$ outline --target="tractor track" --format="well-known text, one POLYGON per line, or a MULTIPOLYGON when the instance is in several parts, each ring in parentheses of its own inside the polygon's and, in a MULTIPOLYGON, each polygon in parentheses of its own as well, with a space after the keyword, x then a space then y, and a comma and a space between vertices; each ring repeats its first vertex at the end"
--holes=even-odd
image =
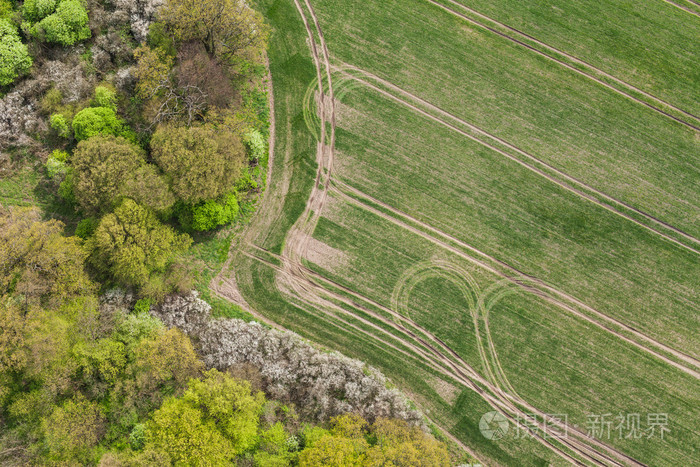
MULTIPOLYGON (((312 307, 331 308, 360 321, 386 335, 401 342, 405 346, 425 360, 421 361, 442 374, 458 381, 476 392, 490 404, 499 408, 513 424, 527 416, 536 415, 545 420, 547 415, 521 399, 504 391, 497 385, 485 379, 444 342, 406 317, 368 298, 363 296, 332 280, 324 277, 302 265, 297 270, 303 275, 299 276, 283 268, 252 254, 245 253, 250 257, 264 263, 281 274, 284 282, 290 285, 296 297, 312 307), (322 295, 329 296, 370 316, 382 323, 409 337, 412 340, 402 339, 382 328, 322 297, 322 295), (317 283, 314 279, 323 281, 391 315, 396 320, 390 320, 355 301, 349 299, 317 283), (404 322, 418 330, 434 343, 429 342, 400 322, 404 322), (416 342, 426 348, 428 352, 416 346, 416 342), (448 366, 452 370, 446 370, 443 366, 448 366), (452 359, 448 358, 443 351, 450 355, 452 359)), ((626 462, 636 465, 643 465, 634 459, 595 439, 590 438, 579 429, 559 423, 553 423, 558 429, 573 433, 582 439, 572 438, 558 440, 577 454, 599 465, 628 465, 619 462, 626 462), (586 444, 591 443, 609 453, 605 454, 586 444)), ((555 445, 545 437, 537 436, 538 440, 561 456, 573 463, 580 465, 585 465, 555 445)), ((249 245, 277 258, 284 262, 284 258, 255 245, 249 245)), ((377 337, 358 327, 347 323, 354 329, 375 339, 377 337)), ((413 356, 388 343, 386 344, 409 357, 413 356)), ((546 433, 547 425, 543 422, 537 426, 546 433)))
POLYGON ((619 79, 577 58, 544 43, 516 29, 506 25, 461 4, 453 0, 446 0, 448 2, 511 31, 549 50, 562 55, 578 64, 589 68, 614 81, 620 85, 629 88, 655 102, 656 106, 607 83, 601 79, 591 75, 562 60, 543 52, 535 47, 505 33, 497 29, 483 24, 434 0, 424 0, 476 26, 487 30, 507 40, 511 41, 555 62, 576 73, 592 80, 604 87, 647 107, 687 127, 700 131, 699 117, 674 106, 619 79), (661 108, 662 106, 685 115, 695 122, 691 123, 661 108))
POLYGON ((675 227, 670 224, 616 199, 573 177, 531 154, 496 136, 466 121, 375 75, 352 65, 343 64, 335 69, 371 89, 452 130, 496 152, 566 190, 623 218, 695 254, 700 255, 700 250, 681 241, 644 223, 606 203, 601 202, 592 195, 582 191, 587 190, 615 205, 622 207, 648 220, 655 225, 662 227, 682 237, 696 245, 700 245, 700 240, 675 227), (426 107, 468 128, 474 132, 508 148, 530 161, 541 166, 563 178, 566 182, 560 180, 532 164, 524 161, 517 157, 439 118, 414 104, 408 102, 364 79, 354 75, 346 70, 352 70, 361 74, 426 107))
POLYGON ((587 305, 576 298, 558 290, 540 280, 521 271, 454 237, 416 219, 411 216, 338 180, 334 179, 332 190, 353 204, 389 221, 431 242, 488 271, 508 280, 554 305, 592 324, 692 376, 700 380, 700 373, 677 362, 649 348, 611 328, 551 295, 557 296, 584 309, 597 318, 619 327, 638 338, 672 355, 692 367, 700 368, 700 362, 691 356, 669 347, 655 339, 644 334, 634 328, 587 305), (392 216, 361 201, 350 195, 346 191, 364 198, 388 211, 392 212, 396 217, 392 216), (495 267, 464 252, 464 249, 510 272, 512 276, 495 267), (517 280, 513 276, 526 278, 539 286, 534 287, 517 280), (416 227, 409 224, 406 221, 432 232, 444 240, 437 238, 416 227), (459 249, 448 242, 459 245, 459 249))
MULTIPOLYGON (((413 358, 417 355, 423 358, 422 363, 473 390, 515 424, 522 417, 534 414, 545 415, 519 398, 504 391, 496 384, 489 382, 481 376, 441 340, 418 326, 409 319, 358 294, 308 269, 302 261, 308 250, 308 243, 323 210, 329 191, 337 189, 331 186, 335 140, 335 106, 329 54, 320 26, 309 0, 304 0, 318 35, 323 56, 321 60, 313 32, 299 0, 293 0, 303 20, 309 39, 309 44, 316 66, 319 86, 318 111, 321 124, 321 135, 317 147, 317 169, 316 178, 304 211, 287 235, 281 255, 277 255, 252 243, 247 244, 280 260, 281 265, 276 265, 258 256, 242 250, 237 253, 264 263, 278 272, 277 281, 288 285, 294 297, 318 311, 319 316, 325 316, 323 309, 331 308, 389 336, 414 354, 381 340, 383 345, 389 346, 407 357, 413 358), (391 320, 380 314, 320 285, 316 281, 325 281, 353 296, 390 314, 391 320), (328 300, 323 296, 330 297, 364 313, 410 339, 402 338, 328 300), (322 61, 328 81, 328 97, 324 91, 321 66, 322 61), (427 339, 420 336, 402 323, 406 323, 420 331, 427 339), (330 144, 325 144, 328 137, 327 124, 330 124, 330 144), (532 411, 525 413, 521 406, 532 411)), ((599 440, 590 438, 577 428, 567 427, 558 422, 548 425, 568 430, 573 436, 554 441, 536 432, 532 434, 539 442, 566 461, 576 465, 645 465, 599 440)), ((335 318, 358 332, 376 339, 374 335, 334 314, 335 318)), ((547 426, 542 423, 541 427, 546 432, 547 426)))

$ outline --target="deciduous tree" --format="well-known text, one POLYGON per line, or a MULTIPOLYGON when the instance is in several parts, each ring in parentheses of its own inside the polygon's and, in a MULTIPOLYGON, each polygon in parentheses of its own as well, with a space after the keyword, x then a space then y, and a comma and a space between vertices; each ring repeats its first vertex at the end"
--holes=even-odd
POLYGON ((259 53, 265 49, 269 33, 269 28, 263 21, 261 15, 250 8, 244 0, 169 0, 161 11, 161 19, 170 29, 178 41, 201 41, 211 55, 227 60, 244 55, 251 56, 259 53))
POLYGON ((139 286, 145 285, 152 273, 163 273, 174 255, 186 250, 191 242, 191 238, 184 234, 178 234, 171 228, 162 224, 153 212, 147 208, 140 206, 128 197, 114 212, 103 217, 94 234, 88 242, 92 250, 90 260, 97 268, 106 270, 121 283, 139 286))
POLYGON ((98 214, 110 209, 120 196, 126 194, 129 187, 135 191, 139 188, 139 182, 130 182, 140 176, 147 175, 155 183, 147 169, 145 173, 139 169, 145 165, 145 153, 142 149, 123 138, 110 135, 97 135, 89 139, 80 142, 77 146, 72 157, 73 177, 73 193, 78 204, 85 213, 92 214, 98 214))
POLYGON ((245 158, 245 150, 238 136, 227 132, 219 132, 211 125, 183 127, 169 125, 160 127, 154 134, 151 141, 152 155, 155 161, 169 178, 173 190, 180 199, 191 204, 216 198, 231 192, 235 181, 239 177, 245 158))
POLYGON ((253 448, 257 443, 259 436, 259 419, 266 397, 260 392, 252 395, 249 383, 236 380, 229 376, 211 369, 203 380, 191 380, 188 388, 181 398, 166 401, 161 409, 156 411, 146 430, 147 445, 167 452, 176 464, 190 464, 198 459, 214 465, 228 463, 236 456, 253 448))
POLYGON ((28 32, 40 40, 51 43, 56 43, 66 46, 88 38, 91 34, 88 24, 88 15, 86 10, 79 0, 26 0, 23 5, 23 13, 25 21, 25 27, 28 32))
POLYGON ((113 109, 104 107, 88 107, 77 113, 73 119, 72 126, 75 138, 79 141, 85 140, 100 134, 117 136, 122 134, 125 130, 123 122, 117 117, 113 109))
POLYGON ((0 209, 0 293, 19 293, 28 298, 47 299, 56 300, 90 292, 94 287, 82 267, 87 254, 76 237, 63 237, 63 224, 57 220, 41 221, 41 214, 37 208, 16 208, 0 209))

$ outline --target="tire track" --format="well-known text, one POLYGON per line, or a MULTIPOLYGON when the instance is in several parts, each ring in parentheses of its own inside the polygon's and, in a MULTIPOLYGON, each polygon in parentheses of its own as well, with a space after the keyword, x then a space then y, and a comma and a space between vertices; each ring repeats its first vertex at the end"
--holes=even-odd
POLYGON ((700 362, 693 357, 676 350, 638 331, 634 328, 587 305, 574 297, 558 290, 542 281, 519 270, 458 239, 412 217, 377 199, 363 193, 335 178, 332 190, 353 204, 395 224, 433 243, 490 272, 508 280, 554 305, 592 324, 686 373, 700 380, 700 373, 679 363, 660 353, 647 347, 604 324, 600 321, 615 325, 641 340, 675 357, 691 367, 700 368, 700 362), (538 289, 522 283, 498 268, 503 268, 513 275, 527 278, 534 283, 539 285, 538 289), (357 199, 354 196, 362 197, 392 213, 393 217, 357 199), (552 296, 557 296, 587 311, 598 319, 597 320, 552 296), (497 265, 496 267, 465 253, 465 250, 497 265), (436 237, 428 234, 424 231, 405 222, 409 222, 433 233, 436 237), (459 245, 458 248, 447 242, 459 245))
MULTIPOLYGON (((287 236, 282 256, 282 260, 284 275, 301 279, 304 275, 304 269, 301 263, 301 257, 308 247, 308 241, 320 215, 320 211, 323 207, 330 183, 330 176, 328 176, 323 184, 323 189, 320 188, 326 160, 328 160, 328 168, 332 170, 334 136, 331 137, 331 148, 325 147, 326 124, 328 120, 326 116, 326 105, 321 76, 320 61, 314 37, 299 1, 295 0, 295 4, 304 21, 316 65, 320 92, 319 116, 321 121, 321 140, 317 147, 317 161, 318 165, 316 179, 307 204, 304 211, 287 236)), ((321 31, 310 3, 304 0, 316 24, 317 31, 321 31)), ((295 287, 296 294, 303 294, 307 292, 306 287, 295 287)), ((330 63, 326 56, 327 76, 330 80, 330 63)), ((331 118, 331 132, 335 132, 334 118, 331 118)), ((332 89, 332 83, 329 79, 328 86, 332 89)), ((559 454, 566 457, 566 453, 559 454)), ((330 108, 334 111, 334 105, 330 108)))
MULTIPOLYGON (((500 388, 482 377, 454 351, 443 342, 428 331, 423 329, 410 319, 359 294, 338 283, 302 266, 303 277, 290 277, 284 269, 253 255, 249 255, 282 273, 289 281, 304 283, 293 287, 294 292, 303 300, 311 306, 333 308, 356 319, 362 319, 331 302, 320 299, 320 295, 328 295, 341 302, 364 313, 406 335, 430 350, 430 355, 408 340, 401 340, 402 344, 422 356, 433 369, 460 382, 476 392, 490 404, 501 409, 510 420, 514 423, 528 415, 537 414, 544 420, 546 415, 523 400, 505 392, 500 388), (392 315, 398 321, 391 321, 367 308, 318 284, 312 278, 318 279, 346 292, 356 298, 392 315), (419 330, 454 358, 457 362, 448 358, 432 344, 399 323, 404 321, 419 330), (447 371, 437 363, 449 366, 453 370, 447 371), (517 406, 523 406, 524 410, 517 406)), ((620 461, 628 461, 635 465, 643 465, 634 459, 595 439, 591 439, 580 430, 560 423, 553 423, 561 430, 573 431, 578 436, 606 451, 611 451, 611 454, 603 454, 594 449, 585 442, 577 439, 560 441, 574 451, 598 465, 605 465, 602 461, 621 466, 620 461)), ((558 448, 545 437, 539 437, 540 441, 571 462, 579 465, 583 464, 558 448)), ((399 337, 375 325, 373 327, 394 339, 399 337)), ((254 248, 276 257, 275 254, 251 244, 254 248)), ((544 422, 537 426, 545 433, 547 426, 544 422)), ((377 338, 364 330, 353 327, 373 338, 377 338)))
MULTIPOLYGON (((320 88, 318 113, 322 123, 321 140, 317 147, 317 159, 318 165, 315 183, 304 211, 287 236, 284 249, 280 258, 282 266, 277 266, 257 257, 253 257, 277 270, 279 277, 287 282, 298 299, 303 300, 312 307, 318 307, 322 303, 357 319, 357 316, 327 300, 320 297, 327 294, 358 310, 358 305, 337 294, 328 291, 308 278, 306 269, 300 261, 306 251, 309 238, 323 209, 330 185, 334 153, 335 131, 335 106, 332 98, 330 102, 332 116, 327 118, 327 103, 322 84, 319 55, 311 29, 299 1, 295 0, 295 4, 304 21, 316 65, 320 88), (331 145, 326 145, 326 125, 329 121, 331 125, 331 145)), ((419 336, 406 328, 367 309, 362 309, 365 313, 372 316, 386 325, 403 332, 408 332, 416 341, 430 349, 428 354, 409 341, 402 340, 402 344, 423 355, 430 364, 438 366, 436 362, 451 367, 451 371, 442 370, 441 373, 450 378, 453 371, 456 379, 477 392, 493 406, 499 408, 510 419, 515 422, 512 412, 518 415, 524 415, 505 393, 482 378, 471 369, 467 371, 448 358, 419 336), (489 390, 485 390, 474 381, 485 385, 489 390), (489 391, 495 391, 497 396, 492 395, 489 391)), ((636 460, 596 440, 582 441, 576 438, 559 440, 559 442, 583 458, 597 465, 624 465, 620 462, 630 462, 636 465, 641 465, 636 460), (590 442, 606 453, 599 452, 588 444, 590 442)), ((567 461, 583 466, 583 462, 564 451, 551 440, 536 433, 536 439, 567 461)), ((330 73, 330 65, 326 46, 314 12, 309 2, 305 0, 319 35, 324 54, 329 91, 333 95, 330 73)), ((357 331, 370 335, 365 331, 355 327, 357 331)))
MULTIPOLYGON (((526 33, 477 11, 455 0, 444 0, 483 19, 491 22, 514 33, 519 36, 531 41, 536 44, 552 52, 559 54, 580 65, 586 67, 607 78, 642 95, 658 104, 662 105, 693 119, 695 124, 699 123, 700 117, 699 117, 657 97, 607 72, 584 60, 578 58, 558 48, 549 45, 526 33)), ((434 4, 434 0, 427 0, 434 4)), ((487 27, 485 24, 481 27, 487 27)))
MULTIPOLYGON (((662 1, 693 15, 699 18, 700 18, 700 13, 697 12, 687 7, 677 3, 671 0, 662 0, 662 1)), ((696 5, 700 6, 700 4, 698 4, 689 0, 689 1, 695 5, 696 5)))
POLYGON ((473 10, 453 0, 445 0, 450 3, 510 30, 550 50, 554 50, 558 53, 581 65, 593 69, 619 84, 635 91, 654 101, 656 105, 651 104, 611 85, 602 80, 542 51, 520 39, 515 38, 492 27, 483 24, 434 0, 425 0, 449 13, 483 29, 487 30, 501 37, 524 47, 580 75, 590 79, 602 86, 649 108, 675 121, 696 131, 700 131, 699 117, 674 106, 666 102, 592 66, 583 61, 558 50, 519 31, 473 10), (661 106, 665 106, 694 119, 693 124, 661 108, 661 106))
POLYGON ((695 254, 700 256, 699 240, 670 224, 612 197, 569 175, 535 156, 492 134, 472 124, 373 74, 352 65, 343 64, 333 68, 373 90, 454 131, 496 152, 564 189, 625 219, 695 254), (472 131, 517 153, 532 163, 526 162, 488 142, 484 141, 448 122, 364 79, 351 74, 348 70, 363 74, 368 78, 378 82, 405 97, 468 128, 472 131), (682 242, 668 234, 660 231, 609 205, 600 201, 583 190, 591 192, 611 203, 636 214, 653 224, 666 229, 696 245, 692 246, 682 242), (533 164, 541 166, 563 178, 566 182, 560 180, 533 164))

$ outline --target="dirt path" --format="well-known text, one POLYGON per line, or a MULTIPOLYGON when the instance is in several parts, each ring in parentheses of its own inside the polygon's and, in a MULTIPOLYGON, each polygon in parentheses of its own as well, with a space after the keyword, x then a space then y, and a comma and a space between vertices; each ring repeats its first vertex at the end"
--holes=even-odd
POLYGON ((539 45, 564 56, 578 64, 593 70, 623 86, 643 95, 656 103, 651 104, 609 84, 604 81, 538 49, 521 40, 479 22, 434 0, 425 0, 428 2, 476 26, 487 30, 553 61, 582 76, 589 78, 602 86, 649 108, 677 122, 700 132, 700 125, 698 117, 637 88, 577 58, 537 40, 530 36, 473 10, 452 0, 447 1, 476 15, 499 25, 539 45), (692 123, 676 116, 662 109, 662 105, 682 114, 694 121, 692 123))
POLYGON ((692 367, 700 368, 700 361, 674 349, 595 309, 575 298, 550 286, 538 279, 528 275, 504 262, 493 257, 456 238, 418 220, 377 199, 363 193, 335 179, 333 189, 349 202, 373 213, 429 241, 490 272, 510 281, 526 290, 539 296, 550 303, 604 330, 692 376, 700 380, 700 373, 677 362, 658 352, 647 347, 611 328, 602 322, 613 324, 639 339, 670 354, 692 367), (395 215, 391 216, 350 196, 348 192, 364 198, 395 215), (596 319, 551 296, 553 295, 570 302, 592 314, 596 319), (525 277, 531 282, 540 285, 537 289, 516 279, 518 277, 525 277), (463 250, 468 251, 498 266, 492 265, 466 254, 463 250), (403 219, 413 224, 421 226, 421 230, 399 219, 403 219), (428 235, 424 230, 432 231, 436 236, 428 235), (508 271, 511 275, 504 273, 499 267, 508 271), (459 249, 449 243, 460 245, 459 249))
POLYGON ((379 77, 352 65, 345 64, 334 68, 358 82, 432 120, 492 150, 557 185, 576 195, 634 223, 639 226, 675 244, 700 256, 700 249, 686 244, 667 234, 658 230, 611 206, 600 201, 582 190, 587 190, 617 206, 633 212, 659 227, 664 228, 682 237, 695 245, 700 245, 700 240, 657 218, 612 197, 573 177, 502 139, 466 121, 379 77), (477 133, 512 150, 528 160, 544 167, 567 181, 563 182, 545 171, 510 154, 492 144, 488 143, 424 110, 369 82, 352 74, 348 70, 357 72, 430 109, 437 113, 447 117, 477 133))

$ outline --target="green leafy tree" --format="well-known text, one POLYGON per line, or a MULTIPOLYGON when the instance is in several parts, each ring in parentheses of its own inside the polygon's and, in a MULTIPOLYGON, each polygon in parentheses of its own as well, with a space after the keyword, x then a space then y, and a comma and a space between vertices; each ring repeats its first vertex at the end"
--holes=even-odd
POLYGON ((299 456, 299 466, 374 466, 416 467, 450 466, 450 459, 445 445, 424 432, 420 428, 413 426, 402 420, 380 419, 370 426, 358 415, 348 414, 334 418, 331 422, 332 428, 328 431, 316 427, 308 431, 305 436, 306 446, 299 456))
POLYGON ((245 150, 238 136, 227 132, 220 132, 210 125, 188 127, 170 126, 159 127, 152 137, 151 144, 153 158, 169 178, 174 193, 184 202, 193 204, 217 198, 231 192, 235 181, 239 176, 245 160, 245 150))
POLYGON ((29 298, 61 298, 70 297, 90 292, 93 286, 83 268, 83 263, 87 255, 78 238, 62 236, 64 225, 57 220, 41 221, 41 212, 36 208, 0 209, 0 293, 20 293, 29 298))
POLYGON ((99 134, 118 136, 123 134, 125 129, 122 121, 120 120, 112 109, 104 107, 89 107, 82 110, 76 114, 72 122, 72 127, 76 140, 81 141, 90 138, 99 134))
POLYGON ((57 461, 86 462, 95 461, 92 449, 97 445, 104 434, 106 421, 103 412, 97 404, 78 396, 55 409, 51 415, 43 421, 42 426, 47 446, 52 457, 57 461))
POLYGON ((250 57, 258 54, 266 48, 270 28, 264 23, 260 14, 250 8, 246 2, 238 0, 169 0, 160 11, 160 18, 172 32, 178 41, 200 41, 206 48, 208 53, 223 59, 230 60, 238 56, 250 57))
POLYGON ((163 273, 174 255, 186 250, 192 242, 191 238, 184 234, 179 235, 171 228, 162 224, 153 212, 147 208, 140 206, 128 197, 114 212, 103 217, 94 234, 88 242, 92 250, 91 261, 97 268, 107 270, 115 278, 124 284, 141 286, 147 283, 152 273, 163 273))
POLYGON ((22 43, 15 27, 6 19, 0 17, 0 86, 7 86, 20 76, 26 73, 32 65, 32 60, 30 56, 26 45, 22 43))
POLYGON ((293 459, 296 457, 296 453, 290 452, 288 443, 289 437, 282 423, 278 421, 268 429, 261 432, 259 444, 254 455, 255 464, 259 466, 274 467, 284 467, 292 464, 293 459))
MULTIPOLYGON (((83 211, 89 214, 98 214, 110 209, 119 197, 126 194, 127 183, 142 174, 140 168, 145 165, 145 152, 139 147, 123 138, 109 135, 97 135, 78 144, 71 159, 74 175, 74 184, 73 191, 76 201, 83 211)), ((131 188, 135 191, 140 187, 136 186, 131 188)))
MULTIPOLYGON (((142 339, 134 348, 134 362, 132 371, 138 392, 138 398, 158 406, 164 395, 171 394, 184 387, 190 379, 200 376, 203 366, 200 362, 189 338, 176 328, 165 330, 158 328, 149 339, 142 339)), ((149 324, 147 320, 142 319, 143 324, 149 324)))
POLYGON ((88 24, 88 14, 84 7, 79 0, 26 0, 23 6, 23 14, 26 22, 25 26, 29 33, 42 41, 60 44, 66 46, 91 37, 91 33, 88 24))
POLYGON ((415 426, 411 426, 402 420, 379 418, 372 426, 371 431, 375 440, 374 445, 366 452, 366 463, 370 466, 376 466, 393 465, 399 467, 417 467, 450 466, 450 459, 445 445, 415 426))
POLYGON ((165 402, 162 407, 155 412, 152 419, 148 424, 146 431, 147 449, 157 449, 166 452, 174 465, 225 465, 230 463, 232 446, 217 428, 216 423, 212 420, 207 420, 200 409, 181 399, 172 399, 165 402))
POLYGON ((159 212, 166 212, 175 203, 176 199, 165 178, 159 171, 157 167, 151 164, 147 164, 137 168, 125 182, 122 189, 123 194, 133 199, 138 203, 153 209, 159 212))
POLYGON ((33 22, 37 22, 54 12, 58 2, 57 0, 25 0, 22 6, 22 12, 25 20, 33 22))
POLYGON ((264 395, 260 392, 253 394, 248 381, 240 381, 216 370, 209 370, 203 380, 191 380, 188 388, 181 398, 166 401, 160 409, 155 412, 146 429, 147 446, 165 451, 175 464, 192 465, 218 465, 228 463, 236 456, 254 448, 259 439, 259 421, 265 401, 264 395))
POLYGON ((98 219, 94 217, 86 217, 88 218, 81 219, 76 226, 75 235, 76 236, 83 239, 88 239, 96 229, 99 223, 98 219))
POLYGON ((169 74, 173 64, 173 57, 166 55, 161 48, 151 48, 147 46, 141 46, 134 51, 134 56, 137 61, 134 71, 134 75, 137 80, 136 90, 139 97, 146 99, 153 97, 169 80, 169 74))

